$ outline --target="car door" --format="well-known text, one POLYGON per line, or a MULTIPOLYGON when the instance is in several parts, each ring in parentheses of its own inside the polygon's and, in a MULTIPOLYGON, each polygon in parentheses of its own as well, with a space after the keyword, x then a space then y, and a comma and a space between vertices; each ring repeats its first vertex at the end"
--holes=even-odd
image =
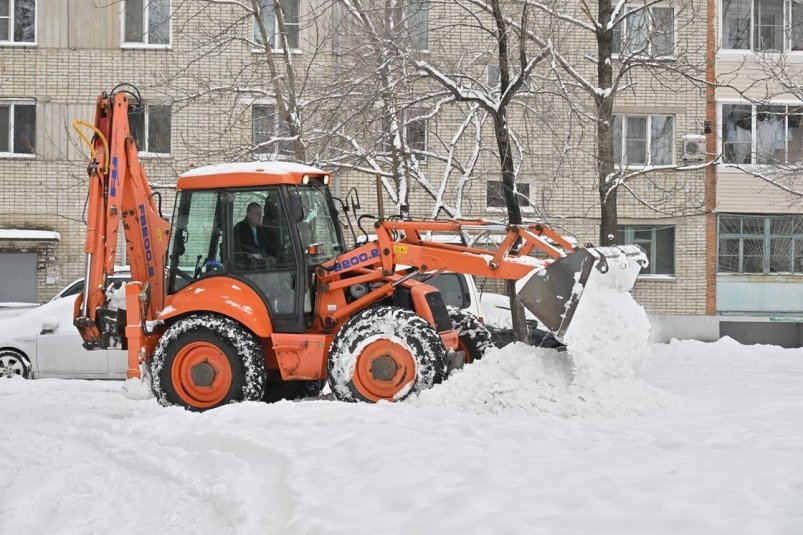
POLYGON ((41 306, 35 320, 37 322, 36 353, 38 376, 57 376, 94 378, 107 376, 109 370, 106 350, 85 350, 82 345, 83 341, 73 323, 73 310, 74 298, 62 298, 41 306))
MULTIPOLYGON (((109 378, 126 378, 128 366, 128 358, 126 350, 109 348, 106 352, 107 356, 109 378)), ((115 287, 125 284, 131 280, 128 274, 119 274, 112 277, 111 280, 115 287)))

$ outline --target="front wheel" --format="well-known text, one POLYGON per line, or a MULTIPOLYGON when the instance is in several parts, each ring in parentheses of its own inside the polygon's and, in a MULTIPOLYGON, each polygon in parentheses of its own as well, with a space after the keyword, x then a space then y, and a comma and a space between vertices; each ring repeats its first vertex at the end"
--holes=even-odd
POLYGON ((9 377, 17 375, 27 379, 31 377, 31 367, 27 358, 17 351, 9 349, 0 350, 0 377, 9 377))
POLYGON ((426 389, 443 380, 446 374, 446 351, 439 336, 426 320, 409 310, 391 306, 378 306, 364 311, 350 319, 337 334, 331 346, 328 366, 330 386, 337 400, 353 402, 399 401, 426 389))
POLYGON ((228 318, 212 314, 196 314, 181 319, 172 324, 161 337, 154 353, 151 365, 153 391, 161 405, 178 405, 190 410, 200 411, 239 401, 257 401, 262 398, 265 384, 265 363, 263 354, 253 334, 238 323, 228 318))

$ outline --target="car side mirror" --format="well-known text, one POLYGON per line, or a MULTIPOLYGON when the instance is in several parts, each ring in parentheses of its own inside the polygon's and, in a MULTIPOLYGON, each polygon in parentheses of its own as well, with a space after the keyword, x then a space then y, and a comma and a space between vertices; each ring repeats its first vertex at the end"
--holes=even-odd
POLYGON ((52 318, 45 318, 42 323, 42 328, 40 334, 49 334, 54 332, 59 328, 59 323, 56 319, 52 318))

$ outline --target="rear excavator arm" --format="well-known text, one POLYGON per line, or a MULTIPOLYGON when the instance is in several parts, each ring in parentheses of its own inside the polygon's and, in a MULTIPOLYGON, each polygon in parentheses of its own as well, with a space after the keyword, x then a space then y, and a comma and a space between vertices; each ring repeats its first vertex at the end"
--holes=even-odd
POLYGON ((489 223, 482 220, 422 221, 401 221, 376 222, 376 240, 330 261, 318 271, 323 326, 332 326, 341 322, 357 311, 392 294, 396 285, 417 273, 448 271, 468 274, 481 277, 522 281, 518 286, 518 298, 548 329, 560 337, 565 334, 583 290, 594 268, 621 291, 630 291, 640 270, 647 262, 643 252, 637 245, 605 248, 578 248, 546 225, 505 225, 489 223), (423 238, 422 233, 460 233, 475 231, 505 232, 497 248, 492 250, 435 242, 423 238), (371 285, 372 291, 343 306, 327 302, 328 292, 346 288, 355 284, 371 285), (399 266, 410 266, 414 270, 405 275, 399 266), (533 252, 542 252, 543 259, 530 256, 533 252))
POLYGON ((94 131, 91 142, 81 135, 90 147, 92 158, 88 166, 89 186, 85 248, 86 266, 84 291, 76 300, 74 321, 88 349, 108 347, 110 336, 118 337, 122 334, 116 322, 111 323, 116 332, 108 332, 110 327, 103 319, 103 311, 109 308, 110 302, 106 282, 114 270, 119 227, 122 222, 132 280, 140 283, 137 315, 144 319, 154 319, 164 304, 164 266, 170 226, 157 209, 150 184, 138 157, 138 147, 129 127, 129 100, 139 96, 126 91, 117 91, 109 95, 104 92, 97 99, 94 126, 83 123, 94 131))

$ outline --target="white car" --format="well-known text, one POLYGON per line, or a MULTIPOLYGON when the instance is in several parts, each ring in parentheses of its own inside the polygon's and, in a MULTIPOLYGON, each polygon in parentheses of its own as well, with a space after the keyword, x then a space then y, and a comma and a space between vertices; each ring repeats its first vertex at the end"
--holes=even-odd
MULTIPOLYGON (((83 289, 83 280, 79 279, 66 287, 49 302, 10 318, 0 319, 0 376, 14 374, 29 378, 58 377, 63 378, 112 379, 125 379, 127 372, 127 353, 121 350, 83 349, 81 336, 73 325, 73 309, 75 298, 83 289)), ((440 290, 447 305, 455 306, 479 316, 480 299, 472 278, 466 275, 451 273, 442 273, 426 281, 440 290)), ((126 281, 131 276, 126 272, 117 272, 113 280, 126 281)))
MULTIPOLYGON (((83 289, 83 278, 66 285, 52 300, 34 308, 24 310, 13 316, 0 319, 0 376, 14 374, 29 378, 59 377, 64 378, 112 379, 125 379, 127 372, 127 352, 122 350, 85 350, 82 345, 83 341, 73 323, 73 309, 76 297, 83 289)), ((121 283, 131 279, 127 269, 116 270, 111 282, 121 283)))

